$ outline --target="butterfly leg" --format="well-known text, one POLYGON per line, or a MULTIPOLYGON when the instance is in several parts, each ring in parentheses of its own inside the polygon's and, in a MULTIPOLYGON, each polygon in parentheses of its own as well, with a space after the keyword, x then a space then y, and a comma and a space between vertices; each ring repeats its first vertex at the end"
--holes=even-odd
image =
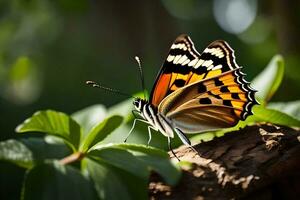
POLYGON ((147 124, 150 124, 146 121, 141 119, 134 119, 134 121, 132 127, 129 132, 124 141, 124 143, 125 143, 133 130, 137 121, 139 121, 143 122, 147 124))
POLYGON ((172 148, 171 144, 171 140, 170 137, 166 137, 168 138, 168 145, 169 149, 177 160, 180 161, 180 160, 176 155, 172 148))
POLYGON ((178 136, 185 145, 186 145, 191 149, 198 154, 199 154, 196 150, 191 144, 190 140, 188 138, 180 129, 176 128, 174 129, 178 136))
POLYGON ((148 147, 150 143, 152 138, 151 129, 157 131, 159 130, 157 130, 153 127, 152 126, 148 126, 148 130, 149 138, 147 144, 148 147))
POLYGON ((138 117, 140 114, 140 112, 136 110, 132 110, 132 116, 133 114, 134 118, 138 118, 138 117), (138 116, 136 114, 137 112, 138 116))

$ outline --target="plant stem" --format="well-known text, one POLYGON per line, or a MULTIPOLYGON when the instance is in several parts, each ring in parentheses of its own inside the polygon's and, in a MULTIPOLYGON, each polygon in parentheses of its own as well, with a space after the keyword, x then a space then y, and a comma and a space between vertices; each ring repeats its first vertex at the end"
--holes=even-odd
POLYGON ((79 161, 85 156, 85 154, 81 152, 76 152, 72 154, 66 157, 65 157, 59 161, 60 163, 64 165, 69 164, 74 162, 79 161))

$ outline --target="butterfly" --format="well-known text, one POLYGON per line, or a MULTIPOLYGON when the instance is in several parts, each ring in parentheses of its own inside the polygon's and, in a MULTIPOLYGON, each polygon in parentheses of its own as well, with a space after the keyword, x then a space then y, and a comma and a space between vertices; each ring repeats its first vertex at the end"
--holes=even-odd
POLYGON ((151 140, 151 130, 160 131, 168 140, 168 145, 174 156, 177 158, 171 147, 171 140, 176 133, 183 143, 192 148, 191 143, 186 134, 197 133, 229 127, 236 125, 239 120, 245 120, 249 115, 253 114, 251 110, 254 105, 258 103, 255 98, 255 91, 244 78, 245 74, 241 72, 242 67, 238 66, 236 62, 233 49, 224 40, 218 40, 211 43, 201 54, 196 50, 190 36, 182 34, 174 42, 171 47, 168 55, 157 76, 155 83, 151 92, 149 100, 138 98, 134 98, 133 104, 138 115, 134 120, 133 124, 128 136, 133 130, 137 121, 147 123, 149 136, 148 146, 151 140))

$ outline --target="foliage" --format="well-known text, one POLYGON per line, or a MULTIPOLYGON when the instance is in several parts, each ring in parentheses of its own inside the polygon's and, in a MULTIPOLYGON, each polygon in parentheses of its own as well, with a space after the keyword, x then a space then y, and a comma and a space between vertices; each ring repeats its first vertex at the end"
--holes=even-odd
POLYGON ((90 124, 91 129, 87 132, 87 119, 93 117, 88 115, 94 113, 90 111, 95 109, 99 111, 99 107, 94 107, 78 112, 73 115, 76 120, 64 113, 51 110, 39 111, 16 128, 17 132, 28 136, 20 139, 11 139, 6 141, 0 142, 0 160, 7 161, 27 169, 24 179, 22 190, 22 199, 52 199, 56 197, 78 199, 147 199, 147 185, 150 172, 153 170, 160 174, 169 184, 174 185, 178 180, 181 172, 170 162, 168 154, 155 148, 134 144, 112 143, 106 143, 102 141, 123 123, 123 117, 118 115, 109 115, 99 123, 90 124))
POLYGON ((256 98, 258 98, 259 99, 261 104, 267 103, 272 97, 275 93, 279 87, 283 78, 284 72, 284 61, 281 55, 275 55, 271 60, 267 66, 259 75, 254 78, 252 82, 252 86, 258 91, 256 94, 256 98))

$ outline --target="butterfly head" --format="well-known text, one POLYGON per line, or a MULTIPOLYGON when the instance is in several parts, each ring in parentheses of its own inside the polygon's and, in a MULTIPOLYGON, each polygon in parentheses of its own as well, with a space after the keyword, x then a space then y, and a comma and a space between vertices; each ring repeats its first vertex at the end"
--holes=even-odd
POLYGON ((137 97, 137 99, 136 97, 133 101, 133 105, 134 105, 136 110, 138 111, 142 111, 144 105, 147 104, 147 101, 143 99, 137 97))

